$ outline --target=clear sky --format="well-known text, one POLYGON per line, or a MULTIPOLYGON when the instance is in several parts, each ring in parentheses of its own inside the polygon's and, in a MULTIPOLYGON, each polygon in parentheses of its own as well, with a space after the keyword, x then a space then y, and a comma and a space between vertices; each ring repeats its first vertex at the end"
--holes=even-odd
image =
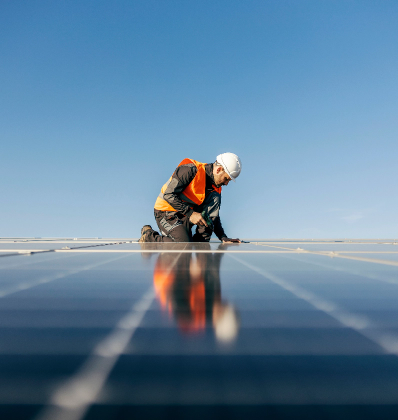
POLYGON ((398 112, 398 1, 217 0, 33 1, 4 0, 0 1, 0 135, 1 143, 0 236, 138 237, 143 224, 155 225, 152 207, 161 187, 184 157, 212 163, 219 153, 230 151, 241 156, 243 170, 237 182, 224 187, 221 220, 229 237, 254 238, 397 238, 398 112))

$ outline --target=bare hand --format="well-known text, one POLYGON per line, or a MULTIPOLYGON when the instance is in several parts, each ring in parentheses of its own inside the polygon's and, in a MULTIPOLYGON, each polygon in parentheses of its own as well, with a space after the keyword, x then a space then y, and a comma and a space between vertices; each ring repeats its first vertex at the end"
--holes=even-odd
POLYGON ((236 239, 228 238, 223 238, 222 242, 225 243, 241 243, 241 240, 237 238, 236 239))
POLYGON ((208 225, 200 213, 196 212, 193 212, 190 217, 189 221, 195 225, 202 226, 200 225, 208 227, 208 225))

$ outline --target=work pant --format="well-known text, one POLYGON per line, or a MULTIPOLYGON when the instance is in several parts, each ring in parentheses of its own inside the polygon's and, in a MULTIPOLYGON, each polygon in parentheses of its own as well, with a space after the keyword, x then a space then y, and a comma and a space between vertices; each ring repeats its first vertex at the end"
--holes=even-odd
MULTIPOLYGON (((196 230, 194 235, 192 235, 192 228, 194 225, 190 222, 188 217, 175 212, 161 211, 155 209, 155 217, 160 233, 154 231, 149 235, 147 237, 147 241, 152 242, 209 242, 213 231, 212 227, 196 226, 196 230)), ((215 191, 207 196, 202 204, 197 209, 198 212, 206 211, 209 216, 212 220, 219 216, 219 213, 221 201, 221 195, 215 191)))

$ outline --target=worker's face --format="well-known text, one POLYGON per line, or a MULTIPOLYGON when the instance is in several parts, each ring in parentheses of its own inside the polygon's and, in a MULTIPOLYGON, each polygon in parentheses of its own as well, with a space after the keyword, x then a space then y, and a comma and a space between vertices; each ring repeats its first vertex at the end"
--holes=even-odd
POLYGON ((231 180, 231 179, 228 175, 223 169, 222 167, 217 167, 216 172, 215 170, 214 178, 216 187, 219 187, 223 185, 228 185, 228 184, 231 180))

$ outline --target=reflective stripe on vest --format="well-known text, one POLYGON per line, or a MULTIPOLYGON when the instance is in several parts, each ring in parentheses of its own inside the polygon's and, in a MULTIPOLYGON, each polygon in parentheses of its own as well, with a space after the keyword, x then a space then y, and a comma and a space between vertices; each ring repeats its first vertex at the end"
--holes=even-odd
MULTIPOLYGON (((191 159, 186 158, 178 166, 178 167, 185 164, 193 163, 197 168, 197 172, 194 178, 190 183, 183 191, 179 196, 180 199, 188 204, 197 205, 202 204, 205 198, 206 180, 205 163, 201 163, 191 159)), ((176 211, 168 202, 164 200, 163 195, 171 181, 172 177, 170 178, 163 186, 154 206, 155 210, 168 211, 176 211)), ((213 186, 214 190, 221 194, 221 187, 217 188, 213 186)))

